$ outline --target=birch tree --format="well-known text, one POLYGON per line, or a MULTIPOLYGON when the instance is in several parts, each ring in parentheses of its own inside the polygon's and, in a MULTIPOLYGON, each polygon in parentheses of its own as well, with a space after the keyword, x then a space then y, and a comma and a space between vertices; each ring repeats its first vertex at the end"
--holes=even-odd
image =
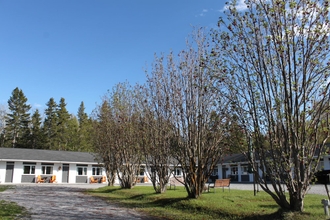
POLYGON ((225 9, 225 18, 219 20, 219 29, 213 32, 213 40, 217 43, 210 55, 215 57, 213 64, 217 67, 213 75, 218 78, 219 89, 231 102, 229 110, 239 116, 240 125, 252 139, 252 147, 261 166, 257 166, 251 159, 249 163, 253 166, 257 180, 264 191, 271 195, 278 205, 285 210, 298 211, 303 211, 303 201, 322 155, 326 142, 329 137, 329 32, 329 1, 299 0, 280 0, 247 0, 245 7, 237 7, 236 1, 229 3, 225 9), (270 184, 266 181, 266 177, 270 177, 270 184))
MULTIPOLYGON (((154 74, 158 78, 160 86, 157 89, 163 96, 161 105, 158 106, 163 109, 163 114, 168 115, 172 127, 173 137, 171 140, 171 150, 173 158, 177 161, 176 165, 181 167, 183 171, 184 182, 183 182, 189 198, 198 198, 202 193, 204 186, 216 165, 220 162, 224 153, 223 144, 225 130, 222 124, 226 119, 226 105, 213 89, 214 83, 213 79, 210 75, 208 64, 208 52, 207 40, 202 29, 196 29, 191 38, 192 42, 187 41, 187 49, 181 51, 177 58, 172 52, 167 56, 164 69, 158 68, 163 62, 163 58, 158 59, 155 65, 154 74)), ((153 84, 157 85, 156 80, 154 80, 153 84)))

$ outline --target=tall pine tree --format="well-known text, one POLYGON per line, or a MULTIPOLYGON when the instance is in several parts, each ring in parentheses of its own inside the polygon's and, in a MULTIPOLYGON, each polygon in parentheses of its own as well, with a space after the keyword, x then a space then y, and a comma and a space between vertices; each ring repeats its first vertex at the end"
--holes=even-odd
POLYGON ((57 127, 57 139, 56 137, 57 143, 57 150, 67 150, 68 143, 69 139, 68 125, 70 117, 70 115, 67 110, 66 107, 65 99, 63 98, 61 98, 57 110, 57 116, 58 120, 57 127))
POLYGON ((29 146, 33 149, 42 149, 44 146, 44 133, 42 132, 41 125, 41 116, 38 109, 36 109, 32 116, 31 125, 31 131, 29 141, 29 146))
POLYGON ((78 137, 79 142, 77 147, 79 151, 84 151, 89 152, 93 151, 92 144, 92 131, 93 131, 92 127, 92 123, 85 112, 85 109, 84 102, 81 102, 81 103, 78 110, 79 132, 78 130, 79 139, 78 137))
POLYGON ((14 148, 18 147, 23 148, 28 147, 28 141, 29 131, 30 115, 29 111, 31 108, 31 106, 27 104, 27 99, 24 94, 22 90, 16 87, 13 91, 11 96, 8 101, 8 108, 10 112, 6 116, 6 123, 5 134, 8 145, 14 148))
POLYGON ((44 148, 47 149, 55 149, 55 140, 57 133, 57 122, 58 120, 56 110, 57 112, 57 105, 53 98, 49 98, 51 99, 46 103, 47 108, 45 111, 45 118, 43 128, 44 133, 45 137, 45 144, 44 148))

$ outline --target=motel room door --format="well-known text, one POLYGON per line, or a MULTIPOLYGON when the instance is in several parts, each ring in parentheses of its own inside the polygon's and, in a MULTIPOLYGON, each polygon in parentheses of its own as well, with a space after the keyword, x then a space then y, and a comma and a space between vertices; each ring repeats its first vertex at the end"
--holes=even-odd
POLYGON ((69 181, 69 164, 63 164, 62 175, 62 183, 68 183, 69 181))
POLYGON ((14 162, 7 162, 6 167, 5 183, 12 183, 13 181, 14 166, 14 162))

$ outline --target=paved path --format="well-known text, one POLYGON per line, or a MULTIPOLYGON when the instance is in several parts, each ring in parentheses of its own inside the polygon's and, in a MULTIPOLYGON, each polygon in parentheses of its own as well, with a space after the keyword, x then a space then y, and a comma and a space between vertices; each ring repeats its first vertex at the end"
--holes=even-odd
MULTIPOLYGON (((308 194, 317 194, 327 196, 325 186, 321 184, 314 184, 316 185, 311 185, 311 187, 307 193, 308 194)), ((254 187, 252 183, 248 184, 242 183, 231 183, 230 186, 231 189, 249 190, 254 190, 254 187)), ((259 190, 262 191, 263 191, 261 187, 259 185, 259 190)), ((272 188, 271 184, 270 183, 269 186, 271 190, 272 188)), ((330 188, 329 184, 328 187, 330 188)), ((257 184, 256 187, 257 189, 257 184)))
MULTIPOLYGON (((18 205, 23 206, 31 213, 31 218, 24 218, 27 219, 40 219, 44 220, 51 219, 72 220, 77 219, 107 219, 122 220, 127 219, 138 220, 151 220, 152 218, 137 212, 133 209, 123 208, 115 204, 108 203, 100 198, 91 196, 83 193, 84 189, 82 188, 90 188, 91 184, 66 186, 64 185, 33 184, 29 185, 18 185, 6 190, 0 194, 0 200, 12 201, 17 203, 18 205)), ((95 183, 92 187, 98 186, 95 183)))

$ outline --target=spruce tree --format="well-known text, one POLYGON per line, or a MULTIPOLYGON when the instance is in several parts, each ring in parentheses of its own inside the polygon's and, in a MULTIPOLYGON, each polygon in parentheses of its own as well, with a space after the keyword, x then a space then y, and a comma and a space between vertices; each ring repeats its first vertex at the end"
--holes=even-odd
POLYGON ((47 108, 45 111, 45 118, 43 128, 44 133, 45 137, 45 144, 44 148, 47 149, 54 149, 55 147, 55 138, 57 134, 57 121, 58 121, 56 112, 57 108, 57 104, 54 100, 54 98, 50 98, 50 99, 46 104, 47 108))
POLYGON ((31 106, 27 104, 27 99, 24 94, 22 90, 16 87, 13 91, 11 96, 8 101, 8 106, 9 112, 6 116, 6 126, 5 130, 6 140, 9 146, 14 147, 19 147, 23 148, 28 146, 27 143, 27 138, 29 134, 29 130, 30 116, 29 110, 31 109, 31 106))
POLYGON ((31 125, 31 131, 29 141, 29 146, 33 149, 42 149, 44 145, 44 135, 41 128, 41 116, 38 109, 36 109, 32 116, 31 125))
POLYGON ((92 131, 92 123, 85 112, 84 102, 81 102, 80 107, 79 105, 78 113, 79 129, 78 133, 79 139, 78 137, 79 142, 78 143, 77 150, 82 151, 93 151, 92 146, 92 135, 91 137, 92 131))
POLYGON ((66 107, 65 99, 63 98, 61 98, 56 112, 57 114, 58 121, 57 126, 57 139, 56 137, 57 145, 57 150, 67 150, 68 143, 69 137, 68 128, 68 124, 70 117, 70 115, 67 110, 66 107))

